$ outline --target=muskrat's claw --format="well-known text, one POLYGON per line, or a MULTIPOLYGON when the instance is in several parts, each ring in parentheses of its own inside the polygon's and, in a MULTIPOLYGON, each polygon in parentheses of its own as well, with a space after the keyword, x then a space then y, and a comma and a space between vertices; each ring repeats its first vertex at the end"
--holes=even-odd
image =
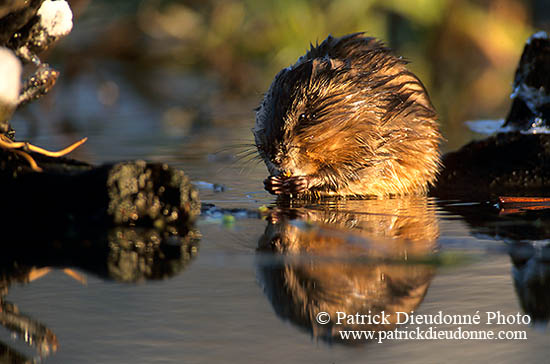
POLYGON ((282 185, 282 183, 278 176, 270 176, 264 180, 264 186, 267 191, 272 194, 280 194, 280 189, 282 185))
POLYGON ((307 177, 303 176, 288 177, 282 176, 269 176, 264 182, 265 189, 269 192, 276 195, 286 194, 287 195, 293 195, 305 192, 308 186, 308 182, 307 177))

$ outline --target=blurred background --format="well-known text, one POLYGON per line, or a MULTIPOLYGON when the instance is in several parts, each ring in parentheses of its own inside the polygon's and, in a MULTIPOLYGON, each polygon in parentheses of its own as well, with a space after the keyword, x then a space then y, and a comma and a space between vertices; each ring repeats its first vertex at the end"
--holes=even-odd
MULTIPOLYGON (((464 127, 464 121, 475 119, 496 119, 505 117, 510 103, 511 82, 525 42, 533 31, 550 29, 550 6, 548 0, 337 0, 333 1, 293 0, 189 0, 185 1, 151 0, 135 1, 69 0, 75 16, 73 31, 44 58, 62 73, 53 93, 45 99, 18 112, 14 125, 19 135, 32 140, 43 134, 116 135, 131 136, 121 157, 132 155, 132 146, 147 144, 150 137, 160 133, 167 142, 177 143, 199 130, 213 125, 242 128, 248 133, 254 122, 254 110, 277 71, 291 64, 313 44, 320 42, 329 34, 336 36, 361 31, 382 40, 411 62, 410 67, 424 82, 439 113, 443 132, 447 140, 444 150, 456 149, 475 136, 464 127)), ((116 154, 95 159, 118 158, 116 154)))

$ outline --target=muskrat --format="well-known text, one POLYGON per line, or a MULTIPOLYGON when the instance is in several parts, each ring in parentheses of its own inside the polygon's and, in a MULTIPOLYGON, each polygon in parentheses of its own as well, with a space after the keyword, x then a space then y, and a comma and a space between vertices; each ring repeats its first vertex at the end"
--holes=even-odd
POLYGON ((317 196, 387 196, 425 193, 429 185, 435 181, 440 161, 438 148, 441 137, 436 120, 437 116, 424 86, 416 76, 406 69, 407 61, 392 54, 391 50, 375 39, 356 33, 337 38, 330 36, 320 44, 313 47, 293 65, 279 71, 256 111, 256 123, 253 131, 257 148, 271 175, 263 183, 271 194, 310 197, 317 196))

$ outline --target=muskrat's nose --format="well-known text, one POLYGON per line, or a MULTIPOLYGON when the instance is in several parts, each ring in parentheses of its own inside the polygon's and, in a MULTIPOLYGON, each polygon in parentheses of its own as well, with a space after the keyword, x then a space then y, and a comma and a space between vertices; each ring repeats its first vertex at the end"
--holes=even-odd
POLYGON ((293 174, 290 170, 286 169, 279 169, 277 176, 282 177, 291 177, 293 174))

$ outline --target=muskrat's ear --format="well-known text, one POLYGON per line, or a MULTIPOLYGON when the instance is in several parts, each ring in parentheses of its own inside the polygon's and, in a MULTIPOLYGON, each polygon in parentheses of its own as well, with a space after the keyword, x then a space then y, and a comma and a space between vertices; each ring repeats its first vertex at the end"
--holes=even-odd
POLYGON ((343 68, 346 64, 346 62, 340 59, 330 59, 331 69, 336 69, 343 68))
POLYGON ((312 61, 312 76, 318 75, 320 73, 324 71, 337 69, 341 68, 345 66, 345 62, 339 59, 330 58, 327 56, 323 58, 317 58, 312 61))

